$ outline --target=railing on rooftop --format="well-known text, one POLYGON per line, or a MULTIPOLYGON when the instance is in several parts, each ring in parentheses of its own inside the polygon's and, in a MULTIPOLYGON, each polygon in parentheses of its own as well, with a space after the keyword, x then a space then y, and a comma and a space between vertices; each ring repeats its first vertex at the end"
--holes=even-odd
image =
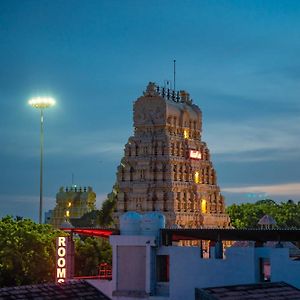
POLYGON ((176 91, 169 88, 162 87, 156 86, 156 93, 165 99, 175 101, 173 102, 180 103, 187 103, 191 104, 192 103, 192 99, 189 98, 189 94, 187 92, 183 91, 176 91))

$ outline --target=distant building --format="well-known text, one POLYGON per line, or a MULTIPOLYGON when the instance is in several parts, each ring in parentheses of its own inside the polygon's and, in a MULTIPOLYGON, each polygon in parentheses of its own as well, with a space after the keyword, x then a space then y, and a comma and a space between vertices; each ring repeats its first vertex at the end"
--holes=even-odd
POLYGON ((177 226, 182 228, 209 227, 229 227, 229 217, 225 212, 224 198, 217 183, 216 172, 211 161, 208 146, 201 140, 202 130, 202 114, 200 108, 192 102, 187 92, 181 91, 176 93, 168 89, 160 88, 150 82, 143 96, 137 99, 134 104, 134 135, 130 137, 125 147, 125 154, 118 169, 117 182, 120 190, 117 196, 117 209, 115 216, 117 223, 121 214, 128 211, 135 211, 143 213, 150 211, 161 211, 166 217, 168 227, 177 226))
POLYGON ((44 213, 44 221, 45 219, 44 223, 46 224, 50 224, 51 218, 53 211, 54 210, 50 210, 44 213))
POLYGON ((91 187, 86 188, 78 187, 74 185, 70 187, 65 189, 61 187, 56 195, 56 205, 51 215, 50 222, 54 227, 59 228, 62 223, 66 220, 80 218, 85 214, 95 209, 96 195, 91 187))

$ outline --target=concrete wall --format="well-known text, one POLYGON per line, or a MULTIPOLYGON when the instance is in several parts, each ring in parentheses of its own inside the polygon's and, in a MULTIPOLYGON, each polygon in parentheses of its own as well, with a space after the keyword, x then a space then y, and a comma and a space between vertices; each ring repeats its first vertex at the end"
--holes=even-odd
POLYGON ((283 281, 296 287, 300 290, 300 261, 296 261, 289 258, 288 251, 287 247, 282 249, 276 249, 276 251, 272 251, 270 256, 271 268, 271 281, 277 282, 279 281, 283 281))
MULTIPOLYGON (((119 261, 118 248, 126 249, 126 253, 128 254, 130 250, 129 248, 136 249, 137 247, 144 248, 144 261, 145 267, 143 270, 144 274, 141 276, 145 279, 144 292, 146 295, 151 293, 151 263, 152 265, 151 259, 152 255, 151 254, 153 250, 156 245, 156 238, 148 236, 115 236, 111 235, 110 238, 110 242, 112 246, 113 250, 113 265, 112 272, 113 276, 112 285, 113 296, 112 299, 116 299, 120 300, 127 299, 133 299, 134 297, 127 296, 123 295, 117 295, 121 292, 125 292, 124 289, 124 285, 128 285, 128 280, 133 280, 133 282, 129 284, 131 286, 135 284, 134 280, 128 272, 128 270, 131 268, 127 267, 127 273, 125 274, 120 274, 123 268, 120 268, 123 263, 119 261)), ((132 257, 128 263, 132 262, 133 267, 135 263, 132 257)), ((131 294, 129 290, 127 295, 131 294)), ((143 262, 139 261, 139 265, 143 262)), ((137 292, 141 291, 138 288, 137 292)))
POLYGON ((118 266, 118 247, 125 245, 128 253, 130 247, 134 248, 142 246, 145 250, 144 260, 145 262, 145 293, 142 298, 147 299, 169 299, 173 300, 190 299, 194 299, 195 288, 205 288, 209 287, 256 283, 260 281, 260 258, 266 258, 270 259, 271 277, 272 282, 284 281, 300 289, 300 261, 295 261, 289 258, 289 250, 286 248, 270 248, 232 247, 227 249, 224 255, 224 259, 217 259, 213 258, 207 259, 200 257, 200 249, 197 247, 180 247, 176 246, 162 247, 158 247, 154 237, 136 236, 111 236, 110 240, 113 247, 113 279, 105 291, 101 288, 108 296, 114 295, 112 299, 124 300, 135 299, 129 295, 113 294, 118 291, 118 286, 122 286, 118 281, 125 277, 118 273, 122 270, 118 266), (157 283, 154 274, 157 273, 153 269, 156 255, 169 255, 170 269, 170 278, 169 282, 157 283), (169 292, 152 295, 162 290, 161 284, 164 290, 169 292))
POLYGON ((169 251, 170 259, 170 281, 169 285, 170 299, 174 300, 178 299, 194 299, 194 289, 197 288, 228 285, 254 283, 256 280, 255 259, 254 248, 246 248, 240 249, 236 248, 233 256, 229 255, 229 250, 227 259, 201 259, 200 256, 199 248, 195 247, 166 247, 157 253, 159 254, 167 254, 169 251))
POLYGON ((123 291, 145 291, 146 289, 145 282, 146 284, 146 246, 117 246, 117 251, 118 261, 117 272, 118 276, 117 289, 123 291))
POLYGON ((271 266, 271 282, 284 281, 300 289, 300 261, 295 261, 289 258, 289 250, 286 248, 258 248, 236 247, 228 248, 224 259, 204 259, 200 258, 199 248, 195 247, 161 247, 156 253, 160 255, 170 255, 170 271, 169 294, 169 299, 175 300, 184 299, 194 299, 194 289, 219 286, 257 283, 260 279, 260 275, 259 262, 260 258, 269 258, 271 266))

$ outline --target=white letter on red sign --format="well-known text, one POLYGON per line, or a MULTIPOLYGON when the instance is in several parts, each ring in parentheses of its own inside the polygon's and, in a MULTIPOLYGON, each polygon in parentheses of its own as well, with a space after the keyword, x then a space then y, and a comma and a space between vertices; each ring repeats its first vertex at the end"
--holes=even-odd
POLYGON ((66 247, 65 240, 66 242, 66 237, 58 237, 58 247, 62 246, 65 247, 66 247))
POLYGON ((57 278, 65 278, 66 276, 66 269, 64 268, 57 268, 57 278))

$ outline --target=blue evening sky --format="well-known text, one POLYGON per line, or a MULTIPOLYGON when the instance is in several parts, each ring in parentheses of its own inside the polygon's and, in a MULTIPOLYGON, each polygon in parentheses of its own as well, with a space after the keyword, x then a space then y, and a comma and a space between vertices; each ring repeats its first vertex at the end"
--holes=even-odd
POLYGON ((132 103, 142 92, 150 80, 162 85, 166 79, 172 79, 172 61, 177 60, 177 88, 187 90, 203 111, 203 137, 210 149, 220 185, 227 203, 253 201, 266 197, 281 201, 289 199, 300 200, 300 99, 300 1, 229 1, 176 1, 90 0, 86 1, 68 0, 0 0, 0 216, 11 214, 38 219, 39 177, 39 112, 27 106, 27 99, 38 94, 56 97, 57 105, 45 112, 45 156, 44 181, 45 211, 55 206, 55 195, 60 186, 70 186, 73 172, 76 184, 84 186, 92 186, 97 194, 98 208, 115 181, 116 168, 123 154, 123 147, 132 132, 132 103))

